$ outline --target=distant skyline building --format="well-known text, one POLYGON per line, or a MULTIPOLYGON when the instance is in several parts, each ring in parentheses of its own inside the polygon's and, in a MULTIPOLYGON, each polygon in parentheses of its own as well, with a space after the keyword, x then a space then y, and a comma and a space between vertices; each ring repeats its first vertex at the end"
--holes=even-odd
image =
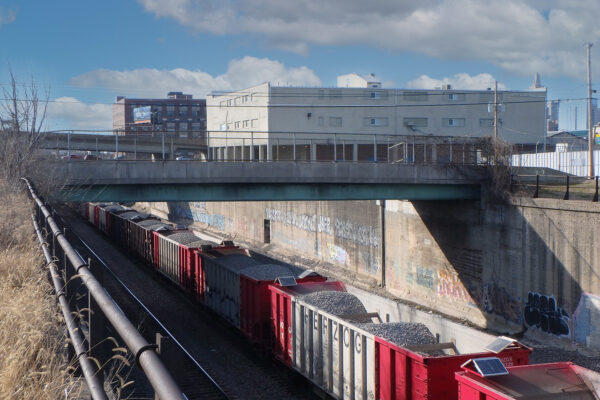
MULTIPOLYGON (((558 124, 558 130, 563 131, 568 131, 583 130, 588 128, 587 107, 587 99, 580 99, 576 100, 560 101, 558 124)), ((592 99, 592 112, 593 126, 600 121, 600 111, 598 108, 598 103, 597 99, 592 99)))
POLYGON ((113 107, 113 134, 120 135, 164 133, 170 136, 176 136, 182 138, 203 138, 206 130, 206 99, 193 99, 193 96, 182 92, 169 92, 166 99, 130 98, 118 96, 113 107), (151 122, 135 123, 134 114, 134 109, 151 106, 151 122))
POLYGON ((547 102, 546 115, 547 131, 551 132, 554 131, 558 131, 559 127, 559 116, 560 102, 557 100, 552 100, 547 102))

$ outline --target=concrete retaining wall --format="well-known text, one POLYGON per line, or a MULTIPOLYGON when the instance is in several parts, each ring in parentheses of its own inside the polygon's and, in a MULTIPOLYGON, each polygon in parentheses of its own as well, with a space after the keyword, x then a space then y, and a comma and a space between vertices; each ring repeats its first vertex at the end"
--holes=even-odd
POLYGON ((193 222, 202 228, 211 228, 264 251, 315 268, 320 268, 364 288, 375 288, 385 282, 385 292, 389 297, 402 299, 459 319, 467 319, 475 325, 510 334, 529 329, 542 331, 550 335, 570 338, 591 347, 600 348, 600 335, 596 333, 600 323, 600 244, 600 206, 594 203, 545 199, 516 199, 511 204, 496 205, 473 201, 386 201, 384 214, 385 232, 382 236, 382 206, 374 201, 213 203, 170 203, 167 208, 170 216, 193 222), (265 243, 265 220, 268 220, 270 244, 265 243), (385 245, 385 259, 383 263, 382 250, 385 245))

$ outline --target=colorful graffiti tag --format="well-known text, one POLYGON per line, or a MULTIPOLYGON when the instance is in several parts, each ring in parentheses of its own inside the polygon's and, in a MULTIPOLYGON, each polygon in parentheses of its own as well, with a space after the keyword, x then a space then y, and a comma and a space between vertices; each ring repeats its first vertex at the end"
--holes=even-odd
POLYGON ((440 297, 446 297, 458 301, 462 301, 470 304, 474 304, 473 299, 461 281, 456 273, 452 273, 446 270, 438 270, 438 277, 437 292, 440 297))
POLYGON ((533 292, 529 292, 527 301, 523 313, 526 327, 536 327, 545 332, 557 335, 570 335, 569 322, 570 318, 568 313, 562 308, 557 306, 556 299, 552 296, 537 293, 533 292))
POLYGON ((502 316, 505 320, 521 324, 523 320, 521 309, 521 304, 519 300, 512 297, 504 287, 500 287, 495 284, 486 284, 483 286, 482 305, 485 312, 492 313, 502 316))

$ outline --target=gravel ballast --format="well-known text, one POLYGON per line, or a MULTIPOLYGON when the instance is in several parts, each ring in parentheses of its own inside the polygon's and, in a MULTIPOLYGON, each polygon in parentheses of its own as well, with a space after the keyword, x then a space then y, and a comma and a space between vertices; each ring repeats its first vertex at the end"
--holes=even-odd
POLYGON ((290 276, 294 276, 294 273, 287 267, 275 264, 263 264, 249 267, 244 269, 240 271, 240 273, 257 280, 270 280, 274 281, 277 277, 290 276))
POLYGON ((366 309, 360 300, 355 296, 347 292, 327 291, 321 291, 308 294, 302 298, 303 301, 320 309, 326 312, 337 316, 344 315, 366 313, 366 309))
POLYGON ((390 342, 398 346, 403 347, 414 345, 420 345, 436 343, 436 339, 429 329, 424 324, 418 323, 398 322, 396 323, 383 323, 379 324, 373 323, 365 323, 357 324, 358 327, 390 342))

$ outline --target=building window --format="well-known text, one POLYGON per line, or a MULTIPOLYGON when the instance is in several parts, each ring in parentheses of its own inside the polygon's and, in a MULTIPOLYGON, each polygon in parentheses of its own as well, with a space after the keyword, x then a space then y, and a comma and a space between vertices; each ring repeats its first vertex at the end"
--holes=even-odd
POLYGON ((365 118, 364 121, 366 126, 388 126, 388 118, 386 117, 371 117, 369 118, 365 118))
POLYGON ((403 98, 405 101, 420 102, 424 101, 428 101, 428 93, 424 92, 404 92, 403 94, 403 98))
POLYGON ((464 93, 451 93, 447 94, 447 100, 454 101, 464 101, 466 96, 465 95, 464 93))
POLYGON ((317 121, 317 125, 320 127, 324 127, 324 117, 320 116, 322 117, 318 117, 317 121))
POLYGON ((220 126, 220 130, 222 131, 226 131, 227 129, 227 125, 225 124, 221 124, 220 126))
POLYGON ((419 128, 428 126, 428 120, 427 118, 417 117, 406 117, 408 118, 403 118, 403 125, 410 128, 415 127, 419 127, 419 128))
POLYGON ((228 107, 232 106, 232 99, 228 99, 227 101, 227 105, 228 107))
POLYGON ((258 127, 258 119, 252 119, 251 122, 251 127, 254 128, 258 127))
POLYGON ((244 103, 250 102, 249 101, 249 95, 245 95, 244 98, 244 103))
POLYGON ((175 106, 173 105, 168 105, 166 106, 167 116, 174 116, 175 114, 175 106))
POLYGON ((201 116, 201 107, 199 106, 192 106, 191 111, 192 109, 192 116, 201 116))
POLYGON ((235 123, 235 128, 237 131, 240 127, 240 123, 241 122, 237 121, 235 123))
POLYGON ((179 115, 182 116, 187 115, 188 107, 184 105, 180 105, 179 108, 179 115))
POLYGON ((180 132, 181 131, 187 131, 188 129, 188 123, 186 122, 181 122, 179 125, 180 132))
POLYGON ((172 122, 169 122, 165 125, 167 125, 167 131, 172 132, 176 131, 175 130, 175 126, 176 124, 172 122))
POLYGON ((244 128, 248 128, 249 126, 249 122, 251 121, 247 120, 244 120, 243 122, 243 126, 244 128))
POLYGON ((443 126, 448 127, 464 127, 465 125, 465 119, 463 118, 443 118, 442 121, 443 126))
POLYGON ((329 126, 334 127, 341 127, 342 125, 342 117, 329 117, 329 126))
POLYGON ((384 90, 378 90, 376 91, 371 91, 367 92, 367 97, 371 99, 387 99, 388 97, 388 92, 384 90))
POLYGON ((493 119, 489 118, 481 118, 479 121, 479 126, 482 127, 492 127, 493 125, 493 119))

